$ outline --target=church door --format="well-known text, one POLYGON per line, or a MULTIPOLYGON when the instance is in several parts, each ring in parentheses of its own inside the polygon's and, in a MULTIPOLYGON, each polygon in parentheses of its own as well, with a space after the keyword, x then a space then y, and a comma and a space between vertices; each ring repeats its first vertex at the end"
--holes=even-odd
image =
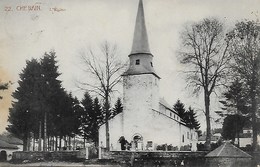
POLYGON ((143 137, 140 135, 135 135, 133 138, 133 145, 135 150, 143 150, 143 137))

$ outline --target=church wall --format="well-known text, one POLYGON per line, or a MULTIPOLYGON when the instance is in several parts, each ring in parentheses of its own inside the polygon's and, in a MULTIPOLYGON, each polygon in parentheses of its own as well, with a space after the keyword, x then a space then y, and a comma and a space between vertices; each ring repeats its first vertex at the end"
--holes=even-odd
POLYGON ((179 148, 180 150, 181 146, 190 145, 192 146, 191 150, 196 152, 197 148, 197 133, 193 130, 187 127, 178 121, 177 121, 172 118, 157 111, 154 111, 153 117, 154 115, 154 117, 152 129, 151 131, 155 132, 153 137, 154 141, 153 141, 155 145, 160 145, 165 144, 175 146, 173 147, 178 146, 178 150, 179 148), (183 141, 183 137, 184 135, 184 139, 183 141))
POLYGON ((158 87, 159 83, 159 79, 152 74, 144 74, 140 75, 134 75, 124 76, 124 94, 123 103, 124 107, 123 116, 124 125, 123 132, 126 140, 131 141, 135 134, 140 134, 143 136, 150 136, 150 128, 152 125, 152 109, 159 110, 159 89, 158 87))
MULTIPOLYGON (((109 120, 109 124, 110 140, 110 150, 121 150, 120 145, 118 141, 121 136, 123 136, 122 131, 123 124, 122 119, 122 117, 123 113, 120 113, 113 118, 109 120)), ((104 147, 106 146, 106 131, 105 124, 103 124, 99 129, 99 146, 104 147)))

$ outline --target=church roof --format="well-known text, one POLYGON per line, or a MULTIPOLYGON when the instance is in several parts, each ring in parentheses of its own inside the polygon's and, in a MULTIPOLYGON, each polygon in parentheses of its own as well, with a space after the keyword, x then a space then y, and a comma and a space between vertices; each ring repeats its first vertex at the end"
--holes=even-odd
POLYGON ((217 157, 235 158, 251 158, 251 156, 245 152, 240 149, 236 147, 232 144, 229 142, 227 142, 223 144, 217 148, 206 155, 206 157, 215 157, 219 158, 217 157))
POLYGON ((143 2, 144 1, 140 0, 139 3, 138 9, 135 26, 133 42, 131 54, 143 53, 147 53, 150 54, 150 50, 149 45, 147 32, 145 22, 144 11, 143 6, 143 2))
POLYGON ((164 107, 177 114, 178 116, 178 113, 172 109, 172 108, 167 102, 164 98, 160 98, 159 103, 164 106, 164 107))

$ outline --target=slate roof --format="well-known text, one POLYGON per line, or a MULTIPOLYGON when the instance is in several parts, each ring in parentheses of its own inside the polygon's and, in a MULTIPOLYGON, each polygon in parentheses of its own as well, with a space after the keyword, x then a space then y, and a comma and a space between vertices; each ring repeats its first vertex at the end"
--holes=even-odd
POLYGON ((164 98, 160 98, 159 101, 159 103, 165 107, 166 108, 170 110, 176 114, 178 115, 178 113, 172 109, 172 107, 168 104, 164 98))
POLYGON ((10 144, 19 145, 23 145, 23 141, 17 138, 10 135, 6 136, 7 135, 0 135, 0 140, 4 141, 10 144))
POLYGON ((236 147, 232 144, 229 142, 227 142, 223 144, 217 148, 206 155, 205 157, 211 158, 215 157, 216 158, 224 157, 227 158, 251 158, 251 156, 245 152, 240 149, 236 147))
POLYGON ((149 45, 147 32, 146 28, 145 21, 144 13, 143 4, 142 0, 140 0, 139 3, 138 10, 136 18, 135 28, 134 33, 133 44, 131 54, 142 53, 150 53, 150 50, 149 45))
POLYGON ((0 148, 3 149, 18 149, 18 147, 12 144, 10 144, 2 140, 0 140, 0 148))

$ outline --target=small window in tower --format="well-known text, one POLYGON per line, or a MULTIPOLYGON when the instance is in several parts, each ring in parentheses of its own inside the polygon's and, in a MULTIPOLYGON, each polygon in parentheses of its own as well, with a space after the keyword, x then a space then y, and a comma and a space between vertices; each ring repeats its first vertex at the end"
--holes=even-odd
POLYGON ((151 62, 151 67, 153 67, 153 63, 151 61, 150 64, 151 62))
POLYGON ((139 65, 140 63, 140 59, 137 59, 136 61, 136 65, 139 65))

